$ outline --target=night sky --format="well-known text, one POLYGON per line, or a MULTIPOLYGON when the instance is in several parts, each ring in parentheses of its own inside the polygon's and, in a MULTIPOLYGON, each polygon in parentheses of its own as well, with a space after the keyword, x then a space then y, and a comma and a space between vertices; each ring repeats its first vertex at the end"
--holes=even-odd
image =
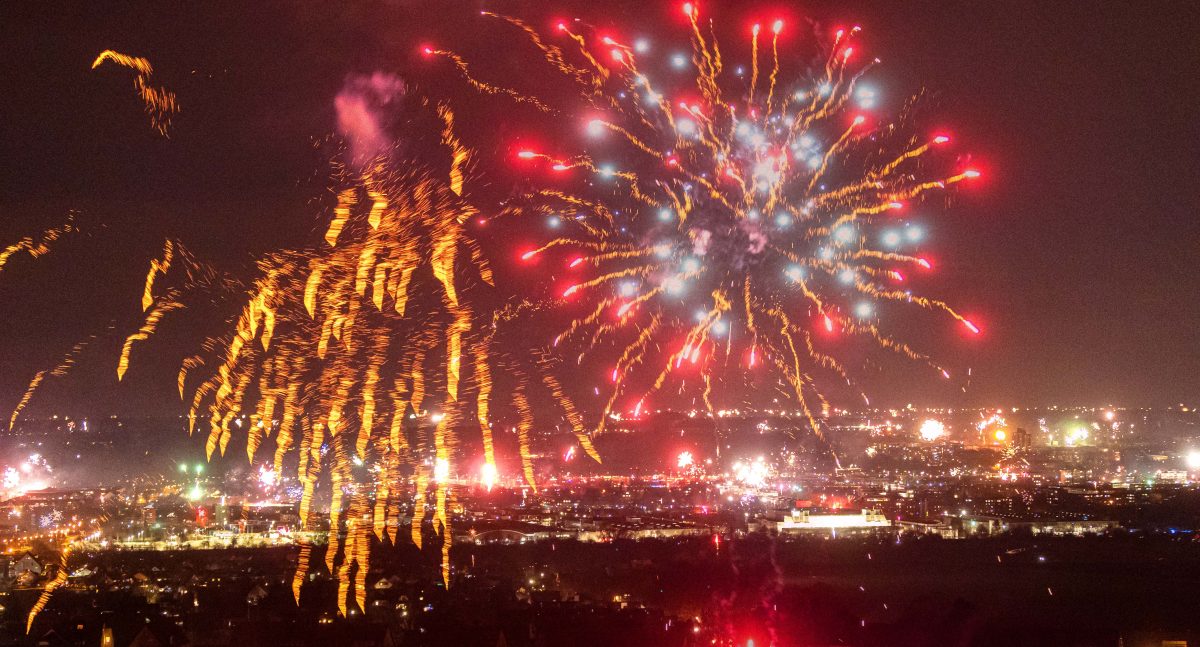
MULTIPOLYGON (((0 275, 0 410, 8 410, 35 371, 52 366, 73 343, 114 324, 116 333, 99 339, 76 376, 52 387, 29 413, 178 413, 172 366, 194 342, 185 322, 143 348, 125 385, 116 386, 113 371, 121 336, 136 327, 145 266, 169 235, 230 271, 248 267, 255 255, 278 247, 311 244, 326 223, 321 206, 328 173, 325 142, 334 129, 333 99, 349 74, 397 73, 417 91, 461 101, 472 97, 444 66, 434 74, 416 53, 425 42, 478 54, 515 43, 475 16, 482 6, 548 25, 553 17, 579 17, 622 33, 686 47, 677 3, 493 2, 396 2, 141 3, 3 3, 0 9, 3 90, 0 94, 0 242, 5 244, 54 224, 76 209, 82 231, 42 259, 14 258, 0 275), (133 92, 131 73, 118 67, 89 70, 93 57, 109 48, 150 59, 158 82, 177 93, 181 108, 169 140, 154 133, 133 92)), ((940 271, 921 290, 959 306, 983 326, 984 334, 967 340, 953 321, 906 332, 949 366, 975 375, 966 393, 902 364, 865 376, 869 393, 883 404, 1018 405, 1115 403, 1128 406, 1194 403, 1200 380, 1200 254, 1200 118, 1200 9, 1183 2, 820 2, 702 2, 703 11, 733 33, 757 18, 811 19, 823 28, 861 24, 865 48, 884 63, 872 77, 890 102, 921 92, 937 122, 954 134, 956 149, 986 173, 981 182, 922 208, 940 271)), ((491 99, 475 111, 464 133, 485 157, 505 154, 499 137, 520 129, 509 105, 491 99)), ((487 179, 498 200, 514 179, 499 173, 487 179)), ((726 57, 746 59, 745 43, 726 38, 726 57)), ((494 64, 521 64, 496 51, 494 64)))

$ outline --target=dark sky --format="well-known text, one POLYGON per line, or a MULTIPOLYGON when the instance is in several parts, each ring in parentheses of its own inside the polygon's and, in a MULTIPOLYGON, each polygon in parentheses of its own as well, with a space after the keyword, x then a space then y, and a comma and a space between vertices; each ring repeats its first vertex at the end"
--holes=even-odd
MULTIPOLYGON (((797 5, 726 1, 701 4, 725 29, 780 14, 829 26, 862 24, 864 47, 885 62, 874 78, 892 99, 923 91, 962 155, 971 154, 987 176, 941 209, 926 209, 940 272, 924 289, 976 316, 986 332, 967 342, 956 328, 910 331, 950 367, 974 370, 968 393, 917 376, 916 367, 891 368, 866 380, 876 401, 895 404, 1009 405, 1112 402, 1129 405, 1193 402, 1200 382, 1200 302, 1197 298, 1200 189, 1200 9, 1185 2, 820 2, 797 5)), ((76 341, 114 321, 122 334, 136 325, 141 276, 164 236, 179 237, 201 255, 236 270, 263 250, 309 242, 323 223, 318 201, 328 173, 320 143, 333 129, 332 99, 348 75, 379 70, 399 74, 433 95, 454 93, 455 79, 444 68, 436 82, 417 69, 417 45, 427 42, 479 53, 503 41, 473 15, 481 6, 541 19, 575 15, 622 33, 684 44, 676 3, 589 3, 388 2, 118 3, 9 2, 0 7, 0 156, 0 234, 4 243, 54 224, 75 208, 86 231, 36 263, 16 258, 0 275, 0 404, 14 402, 34 371, 51 366, 76 341), (106 47, 150 58, 160 82, 176 92, 183 108, 169 140, 156 137, 133 94, 132 76, 118 67, 89 71, 91 60, 106 47)), ((136 371, 119 389, 111 378, 119 336, 98 342, 80 377, 47 393, 45 406, 100 413, 123 408, 168 411, 173 383, 169 370, 136 371)), ((504 131, 510 110, 496 102, 474 129, 484 142, 493 130, 504 131)), ((182 329, 144 353, 175 361, 188 338, 182 329)))

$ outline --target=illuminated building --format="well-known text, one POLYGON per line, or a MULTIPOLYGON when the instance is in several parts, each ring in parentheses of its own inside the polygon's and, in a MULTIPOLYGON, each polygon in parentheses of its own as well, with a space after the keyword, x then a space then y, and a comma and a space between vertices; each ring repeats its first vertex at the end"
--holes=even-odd
POLYGON ((892 523, 878 510, 864 509, 857 512, 847 512, 828 514, 813 513, 807 510, 794 510, 778 521, 763 520, 763 526, 780 533, 828 534, 834 536, 842 534, 855 534, 872 533, 892 528, 892 523))

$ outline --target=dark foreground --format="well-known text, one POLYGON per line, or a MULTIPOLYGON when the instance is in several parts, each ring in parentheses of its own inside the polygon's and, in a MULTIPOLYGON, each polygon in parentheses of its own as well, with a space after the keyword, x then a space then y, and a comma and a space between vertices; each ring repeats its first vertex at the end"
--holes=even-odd
POLYGON ((449 593, 434 583, 435 564, 411 548, 380 547, 369 575, 365 608, 337 616, 337 584, 322 564, 315 566, 296 605, 290 587, 297 551, 280 549, 152 553, 112 552, 76 557, 71 566, 88 569, 56 594, 25 636, 25 616, 41 591, 14 588, 4 596, 0 644, 101 645, 101 627, 112 628, 115 647, 137 645, 510 645, 681 645, 914 646, 1161 646, 1163 639, 1200 641, 1200 541, 1179 537, 1032 538, 863 540, 782 540, 753 536, 732 541, 700 539, 582 544, 563 542, 518 546, 463 546, 455 550, 455 581, 449 593))

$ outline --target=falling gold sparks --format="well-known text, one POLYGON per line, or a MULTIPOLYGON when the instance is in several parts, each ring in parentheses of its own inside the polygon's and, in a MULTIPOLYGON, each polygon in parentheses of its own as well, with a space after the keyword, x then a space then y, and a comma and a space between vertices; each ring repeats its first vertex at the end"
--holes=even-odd
POLYGON ((57 242, 64 234, 76 231, 72 214, 63 225, 46 230, 36 237, 27 237, 23 238, 0 251, 0 271, 4 268, 12 256, 19 253, 24 253, 35 259, 49 252, 53 243, 57 242))
MULTIPOLYGON (((188 405, 189 429, 207 426, 207 455, 224 454, 235 432, 245 434, 251 461, 271 433, 275 436, 274 469, 279 470, 289 452, 298 455, 297 476, 303 488, 299 509, 304 528, 315 529, 314 500, 322 487, 329 487, 328 543, 323 562, 338 581, 338 609, 344 614, 364 603, 372 540, 396 543, 407 538, 420 548, 437 548, 444 585, 453 583, 448 553, 453 542, 453 507, 465 466, 458 456, 462 428, 478 428, 491 485, 498 475, 491 421, 497 410, 497 354, 517 356, 509 320, 480 306, 478 294, 493 283, 491 267, 465 226, 478 212, 467 199, 470 152, 457 138, 450 108, 426 102, 420 105, 439 121, 438 139, 449 163, 439 171, 381 156, 337 173, 331 215, 320 246, 268 255, 258 263, 256 280, 243 291, 235 324, 206 351, 184 360, 176 382, 188 405), (408 533, 400 531, 401 512, 412 501, 412 522, 408 533)), ((536 388, 562 400, 562 410, 588 455, 596 456, 580 417, 540 361, 517 372, 499 402, 511 405, 522 422, 521 463, 531 465, 530 413, 517 391, 536 388)), ((160 289, 158 283, 170 266, 168 246, 152 266, 146 283, 152 299, 142 327, 127 340, 120 367, 123 376, 132 344, 153 334, 164 312, 185 298, 173 288, 160 289)), ((297 597, 314 554, 303 544, 292 591, 297 597)))
POLYGON ((21 412, 27 405, 47 374, 47 371, 39 371, 30 382, 25 392, 11 414, 9 425, 10 432, 15 425, 17 419, 21 412))
POLYGON ((132 351, 135 343, 149 339, 156 331, 159 324, 165 315, 174 310, 181 308, 183 304, 177 301, 167 300, 154 305, 150 310, 141 327, 126 338, 121 351, 116 371, 118 381, 122 380, 129 368, 132 351))
POLYGON ((72 551, 73 544, 68 543, 62 551, 59 567, 54 578, 46 584, 42 592, 28 614, 27 619, 26 634, 30 632, 36 618, 49 602, 54 591, 65 584, 70 574, 67 563, 72 551))
POLYGON ((175 94, 162 87, 151 85, 152 67, 146 58, 130 56, 111 50, 104 50, 96 57, 91 66, 94 70, 107 61, 134 70, 137 74, 134 82, 135 88, 145 107, 145 111, 149 115, 152 127, 162 136, 167 137, 173 115, 179 112, 175 94))
POLYGON ((174 254, 174 246, 171 240, 167 240, 164 245, 164 249, 160 258, 152 261, 146 278, 142 301, 142 308, 143 312, 149 309, 154 300, 153 293, 153 287, 157 277, 166 273, 170 268, 174 254))
MULTIPOLYGON (((8 430, 12 430, 20 414, 28 405, 35 393, 41 386, 47 377, 64 377, 76 364, 80 356, 98 335, 94 335, 76 344, 53 369, 39 371, 31 380, 25 392, 11 414, 8 430)), ((113 326, 111 324, 108 329, 112 330, 113 326)))

